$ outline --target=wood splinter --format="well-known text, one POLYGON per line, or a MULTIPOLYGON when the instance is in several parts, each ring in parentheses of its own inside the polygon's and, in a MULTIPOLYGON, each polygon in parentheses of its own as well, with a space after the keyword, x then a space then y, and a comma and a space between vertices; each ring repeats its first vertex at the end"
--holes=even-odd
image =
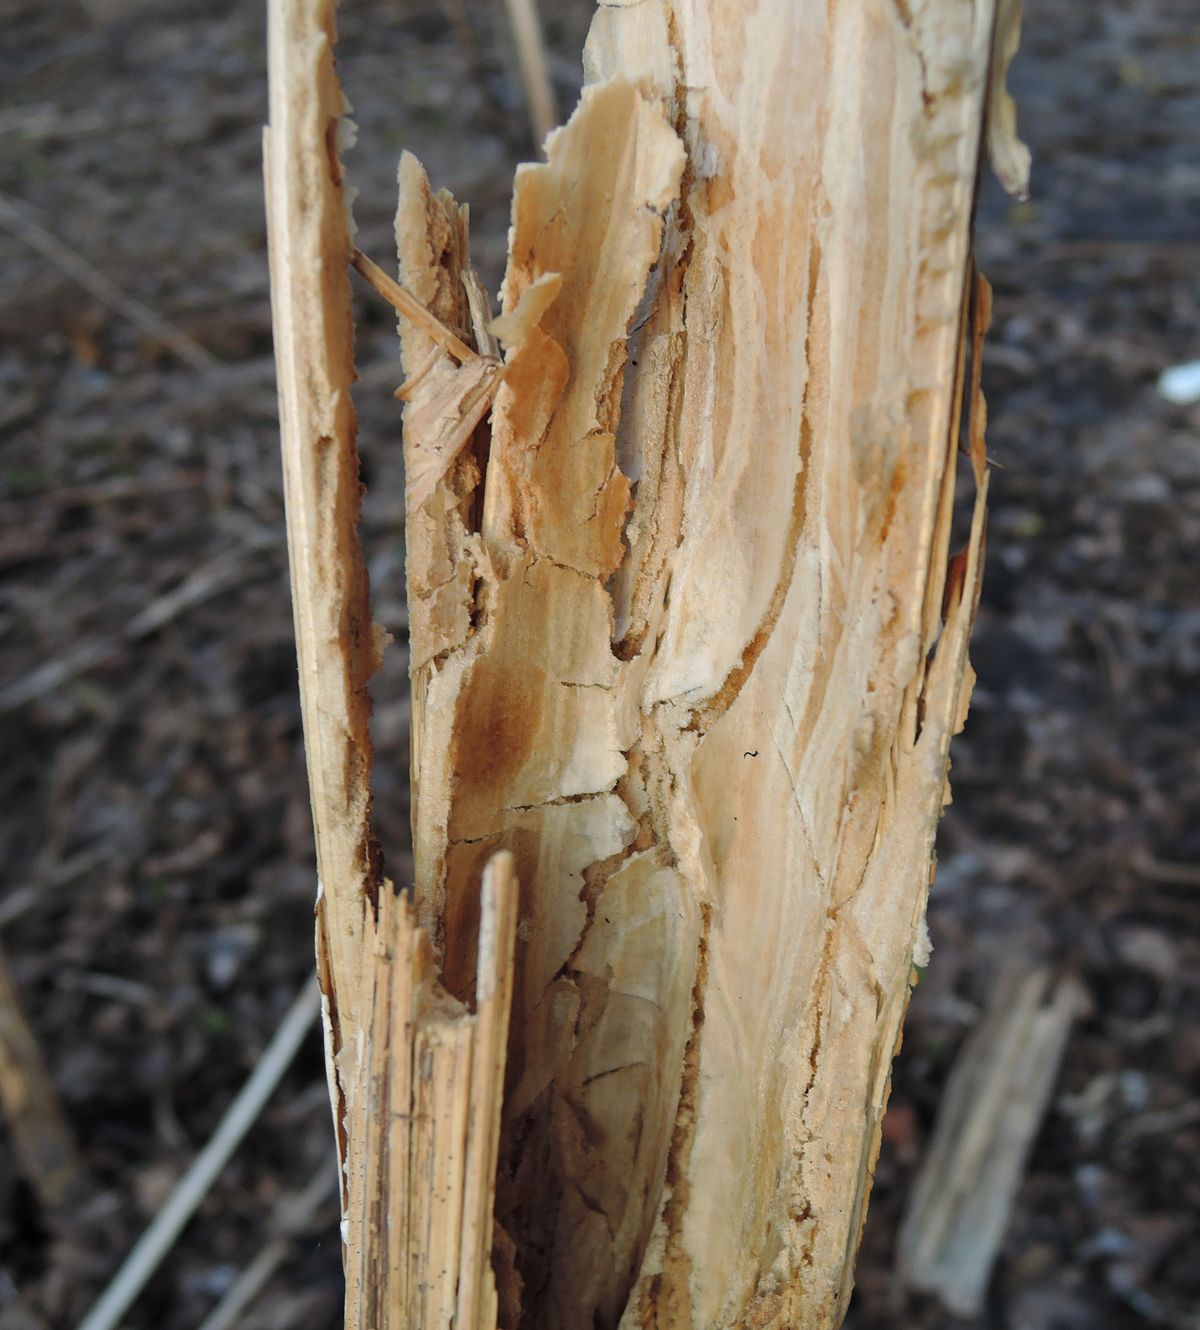
POLYGON ((410 292, 359 249, 355 248, 351 257, 351 265, 368 283, 404 317, 419 328, 462 365, 479 358, 479 354, 449 329, 410 292))
POLYGON ((481 354, 470 347, 412 293, 356 248, 351 257, 351 265, 412 327, 434 343, 393 395, 408 402, 419 388, 429 385, 419 404, 410 410, 406 426, 409 437, 420 442, 406 449, 406 506, 417 509, 432 495, 493 405, 505 371, 498 357, 498 345, 489 328, 486 296, 471 272, 462 275, 477 342, 486 349, 481 354), (457 366, 448 363, 447 356, 458 362, 457 366))

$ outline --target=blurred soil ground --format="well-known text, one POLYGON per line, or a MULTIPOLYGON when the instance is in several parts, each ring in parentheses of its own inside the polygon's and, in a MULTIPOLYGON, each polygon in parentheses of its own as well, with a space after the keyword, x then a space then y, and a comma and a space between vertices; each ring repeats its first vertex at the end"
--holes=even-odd
MULTIPOLYGON (((0 189, 37 222, 211 352, 211 367, 192 368, 0 228, 0 936, 85 1155, 93 1190, 68 1216, 46 1216, 0 1149, 0 1328, 72 1326, 210 1133, 310 968, 314 881, 287 586, 260 172, 266 96, 263 6, 222 0, 6 0, 0 32, 0 189)), ((850 1317, 854 1330, 970 1325, 1028 1330, 1194 1330, 1200 1323, 1200 769, 1200 408, 1169 407, 1154 390, 1162 367, 1200 355, 1200 16, 1192 0, 1027 0, 1024 47, 1012 77, 1035 162, 1033 199, 1015 205, 987 183, 978 226, 979 262, 996 287, 996 319, 985 362, 993 472, 988 578, 972 655, 980 678, 967 731, 958 741, 930 919, 935 955, 912 1002, 850 1317), (960 1324, 935 1305, 899 1298, 892 1276, 896 1227, 952 1064, 1004 957, 1016 948, 1080 976, 1089 996, 1020 1192, 984 1319, 960 1324)), ((408 146, 473 210, 476 255, 493 290, 500 276, 513 164, 531 152, 498 4, 387 0, 345 6, 339 58, 361 133, 349 161, 362 247, 387 262, 397 154, 408 146)), ((319 1041, 315 1037, 127 1322, 130 1329, 191 1330, 269 1236, 272 1206, 309 1180, 333 1148, 319 1041)), ((358 316, 365 531, 377 616, 398 638, 377 687, 377 821, 393 877, 408 878, 402 510, 396 348, 389 313, 363 298, 358 316)), ((336 1327, 340 1308, 339 1246, 332 1198, 242 1326, 249 1330, 336 1327)), ((587 3, 544 7, 562 106, 573 104, 587 3)))

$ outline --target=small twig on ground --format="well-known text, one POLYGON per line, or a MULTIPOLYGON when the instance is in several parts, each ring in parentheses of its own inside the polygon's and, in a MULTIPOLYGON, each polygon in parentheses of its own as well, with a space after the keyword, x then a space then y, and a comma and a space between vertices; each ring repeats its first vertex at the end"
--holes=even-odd
POLYGON ((185 611, 215 595, 236 579, 243 566, 247 550, 245 546, 222 553, 150 603, 127 623, 119 636, 84 642, 68 653, 44 664, 0 691, 0 715, 46 695, 86 670, 107 660, 117 652, 121 642, 136 642, 158 630, 185 611))
POLYGON ((0 929, 6 927, 33 907, 51 891, 76 880, 113 857, 114 851, 108 843, 102 842, 82 850, 68 859, 36 874, 34 879, 6 891, 0 906, 0 929))
POLYGON ((79 1199, 87 1185, 75 1141, 34 1034, 23 1010, 4 955, 0 950, 0 1100, 20 1169, 49 1213, 79 1199))
POLYGON ((1200 864, 1171 862, 1160 859, 1139 847, 1130 855, 1130 865, 1144 878, 1167 885, 1186 886, 1200 886, 1200 864))
POLYGON ((296 996, 250 1077, 227 1110, 214 1133, 84 1319, 78 1330, 114 1330, 195 1212, 270 1097, 319 1013, 321 1000, 315 980, 309 980, 296 996))
POLYGON ((120 314, 146 335, 168 346, 186 363, 197 369, 206 369, 217 363, 216 358, 187 333, 178 328, 141 301, 121 289, 106 275, 31 217, 15 200, 0 191, 0 224, 75 281, 105 306, 120 314))
POLYGON ((506 0, 508 16, 517 52, 520 74, 535 142, 541 147, 550 131, 558 124, 552 85, 549 74, 544 37, 535 0, 506 0))
POLYGON ((14 106, 0 113, 0 135, 7 139, 43 140, 49 138, 74 138, 86 133, 112 131, 113 127, 111 115, 99 110, 67 112, 52 102, 14 106))
POLYGON ((1178 1130, 1200 1121, 1200 1099, 1193 1099, 1172 1108, 1144 1113, 1128 1122, 1119 1132, 1118 1141, 1123 1147, 1136 1141, 1178 1130))
POLYGON ((114 476, 92 483, 61 486, 39 490, 0 502, 0 525, 7 527, 20 521, 31 513, 39 513, 48 509, 54 511, 67 507, 88 506, 128 499, 141 499, 147 496, 197 488, 205 482, 205 472, 195 469, 185 469, 162 475, 114 476))
POLYGON ((230 1330, 239 1317, 259 1294, 293 1249, 295 1236, 307 1225, 322 1205, 329 1204, 332 1210, 338 1193, 337 1162, 331 1155, 328 1165, 320 1170, 299 1194, 291 1193, 282 1198, 273 1215, 271 1225, 275 1235, 254 1258, 200 1325, 198 1330, 230 1330))

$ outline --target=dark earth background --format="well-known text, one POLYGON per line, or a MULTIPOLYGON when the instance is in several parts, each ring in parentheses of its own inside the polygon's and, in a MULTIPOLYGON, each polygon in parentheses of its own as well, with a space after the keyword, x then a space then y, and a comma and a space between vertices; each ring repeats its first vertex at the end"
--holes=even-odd
MULTIPOLYGON (((226 0, 0 0, 0 190, 42 226, 207 349, 215 363, 198 369, 89 294, 0 223, 0 937, 82 1149, 93 1190, 63 1217, 43 1213, 0 1144, 0 1328, 73 1326, 215 1126, 312 966, 313 868, 288 595, 260 175, 260 129, 267 115, 263 6, 226 0)), ((1200 408, 1170 407, 1155 390, 1160 369, 1200 355, 1200 11, 1193 0, 1027 0, 1024 49, 1012 78, 1035 163, 1032 200, 1016 205, 987 183, 978 222, 979 262, 996 287, 996 322, 985 360, 993 470, 989 563, 973 656, 980 680, 967 730, 959 740, 929 919, 936 953, 912 1003, 850 1318, 857 1330, 965 1325, 1040 1330, 1200 1327, 1200 823, 1197 819, 1200 649, 1200 408), (895 1231, 951 1068, 1006 955, 1017 950, 1079 977, 1088 995, 1019 1193, 984 1318, 970 1323, 894 1292, 895 1231)), ((340 66, 362 133, 349 161, 363 248, 388 262, 396 157, 407 146, 473 209, 476 255, 493 290, 502 264, 513 163, 532 152, 499 4, 382 0, 345 6, 340 66)), ((126 1322, 129 1327, 191 1330, 274 1231, 272 1212, 329 1160, 333 1139, 316 1034, 126 1322)), ((358 313, 364 526, 377 617, 403 642, 405 629, 397 358, 390 313, 364 297, 358 313)), ((332 1195, 241 1325, 265 1330, 336 1327, 341 1307, 339 1249, 332 1195)), ((377 824, 394 878, 407 881, 407 684, 402 644, 377 682, 377 824)), ((588 5, 544 4, 561 106, 573 103, 588 5)))

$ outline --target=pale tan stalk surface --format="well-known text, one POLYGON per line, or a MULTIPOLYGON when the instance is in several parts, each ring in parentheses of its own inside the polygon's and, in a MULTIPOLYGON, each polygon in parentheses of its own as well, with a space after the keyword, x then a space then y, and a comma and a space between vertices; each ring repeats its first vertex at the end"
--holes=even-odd
MULTIPOLYGON (((521 888, 502 1126, 495 1172, 497 1298, 463 1324, 541 1327, 830 1327, 842 1318, 923 917, 952 734, 963 722, 971 684, 966 645, 978 593, 987 482, 977 364, 990 298, 971 261, 970 234, 995 19, 993 4, 877 0, 832 8, 788 0, 645 0, 598 10, 587 51, 588 88, 542 164, 519 170, 501 315, 494 323, 470 265, 466 213, 405 156, 397 225, 400 282, 438 320, 402 318, 413 724, 415 911, 371 908, 365 786, 331 815, 342 841, 322 841, 324 951, 333 995, 336 1101, 349 1138, 350 1182, 392 1215, 448 1176, 451 1212, 430 1209, 430 1243, 462 1228, 459 1156, 471 1037, 453 1003, 484 1002, 479 874, 496 850, 511 850, 521 888), (439 1070, 414 1102, 442 1124, 386 1170, 375 1159, 370 1108, 384 1094, 414 1095, 382 1037, 406 1013, 425 1031, 439 1070), (950 552, 962 416, 974 498, 961 551, 950 552)), ((310 753, 319 826, 322 781, 365 781, 359 690, 374 658, 366 615, 307 623, 301 601, 322 601, 320 542, 351 575, 331 603, 358 608, 349 440, 293 409, 291 432, 308 449, 333 436, 327 493, 288 491, 313 533, 292 524, 299 635, 323 691, 310 753), (355 668, 319 665, 327 647, 355 668)), ((440 1263, 418 1301, 357 1308, 355 1325, 440 1325, 458 1294, 440 1263)), ((362 1288, 379 1287, 400 1261, 349 1200, 348 1267, 362 1288)), ((316 398, 344 402, 345 379, 319 379, 328 342, 283 301, 276 318, 317 364, 316 398)), ((296 153, 327 144, 340 107, 330 92, 314 126, 272 101, 272 146, 294 115, 296 153)), ((339 312, 349 243, 334 226, 325 256, 339 312)), ((321 189, 338 194, 339 168, 322 158, 321 189)), ((1007 118, 993 137, 1018 170, 1007 118)))

